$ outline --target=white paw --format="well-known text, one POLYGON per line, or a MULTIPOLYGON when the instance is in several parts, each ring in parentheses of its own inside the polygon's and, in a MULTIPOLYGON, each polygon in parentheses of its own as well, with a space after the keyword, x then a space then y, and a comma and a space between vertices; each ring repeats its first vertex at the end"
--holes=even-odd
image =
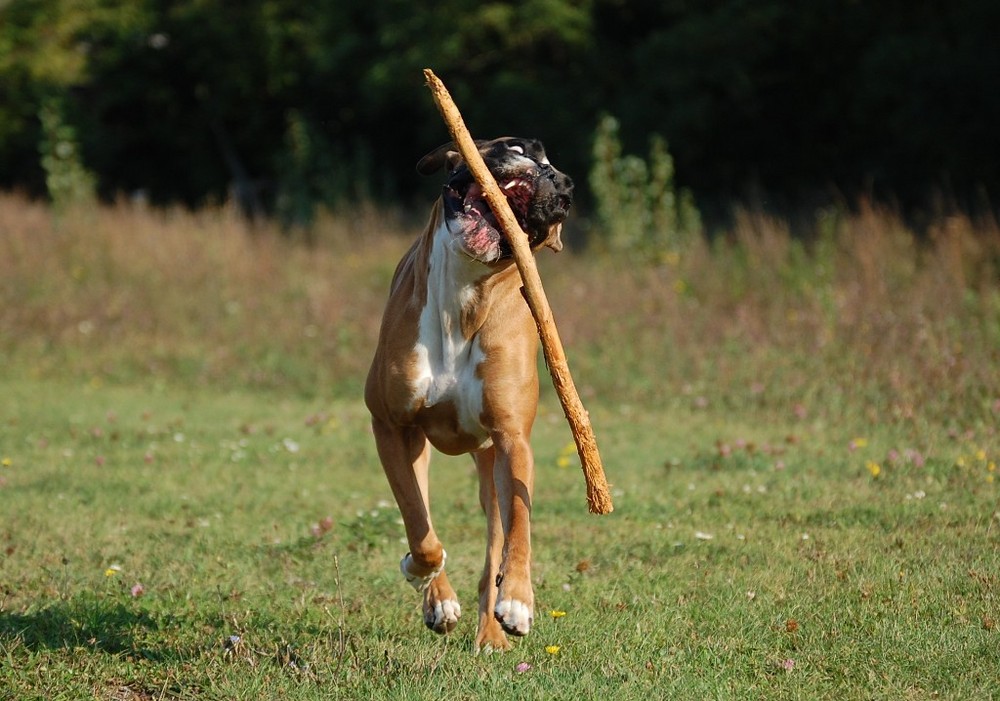
POLYGON ((461 615, 461 607, 458 601, 453 599, 448 599, 436 602, 432 608, 428 608, 425 613, 425 625, 436 632, 443 633, 449 632, 455 628, 461 615))
POLYGON ((518 636, 527 635, 533 622, 533 615, 531 606, 515 599, 504 599, 497 602, 494 611, 494 617, 498 620, 505 631, 510 634, 518 636))

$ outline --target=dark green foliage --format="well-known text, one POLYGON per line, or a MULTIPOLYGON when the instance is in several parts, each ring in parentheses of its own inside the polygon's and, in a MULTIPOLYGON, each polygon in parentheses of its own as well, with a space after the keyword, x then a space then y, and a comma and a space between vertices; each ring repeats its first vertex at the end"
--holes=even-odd
POLYGON ((625 153, 643 153, 653 133, 665 138, 676 161, 677 183, 706 203, 766 195, 771 206, 865 193, 921 203, 932 189, 973 205, 999 188, 1000 94, 995 88, 1000 62, 992 34, 1000 22, 1000 4, 984 1, 916 4, 823 0, 802 4, 763 0, 715 0, 699 3, 610 0, 529 0, 475 4, 448 0, 417 7, 400 0, 343 0, 315 5, 284 0, 216 1, 13 0, 0 6, 0 186, 46 191, 39 155, 41 106, 57 96, 84 152, 82 166, 96 175, 102 196, 143 191, 157 202, 235 199, 250 212, 276 209, 289 224, 308 223, 316 205, 334 206, 359 198, 423 198, 437 187, 412 175, 413 162, 447 137, 423 85, 421 68, 432 67, 447 83, 476 135, 523 133, 543 138, 555 160, 585 187, 594 132, 601 113, 617 116, 625 153))

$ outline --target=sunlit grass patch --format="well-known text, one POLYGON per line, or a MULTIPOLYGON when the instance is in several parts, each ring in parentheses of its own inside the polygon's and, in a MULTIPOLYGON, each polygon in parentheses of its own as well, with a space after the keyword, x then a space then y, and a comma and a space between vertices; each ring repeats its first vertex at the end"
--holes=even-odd
MULTIPOLYGON (((872 425, 866 442, 796 426, 727 425, 724 414, 656 410, 637 415, 594 411, 617 501, 615 514, 601 519, 587 514, 581 476, 555 462, 567 439, 555 405, 546 399, 535 440, 540 456, 535 518, 536 628, 510 655, 472 658, 473 618, 444 641, 423 629, 417 600, 398 575, 402 529, 367 436, 366 417, 358 401, 265 400, 249 395, 101 388, 23 381, 6 383, 0 437, 16 458, 5 468, 1 635, 9 663, 1 674, 11 689, 84 692, 118 683, 185 696, 263 693, 305 698, 325 690, 387 698, 403 693, 424 697, 441 688, 472 694, 509 682, 527 697, 557 686, 573 694, 635 697, 670 689, 684 697, 746 689, 759 698, 890 695, 909 685, 947 696, 973 693, 995 669, 996 486, 980 478, 996 448, 995 437, 963 435, 921 455, 923 463, 901 457, 873 481, 863 462, 894 442, 893 432, 872 425)), ((461 598, 473 609, 484 536, 470 460, 434 458, 435 518, 449 549, 449 568, 461 598)))

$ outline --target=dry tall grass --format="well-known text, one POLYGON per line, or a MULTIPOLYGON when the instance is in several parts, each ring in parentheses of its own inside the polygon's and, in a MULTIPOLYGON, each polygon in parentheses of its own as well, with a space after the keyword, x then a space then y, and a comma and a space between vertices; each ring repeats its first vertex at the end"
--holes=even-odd
MULTIPOLYGON (((890 211, 870 206, 854 214, 828 216, 817 222, 816 235, 806 242, 793 238, 783 222, 757 213, 741 212, 730 232, 653 266, 624 258, 581 253, 541 256, 542 272, 580 389, 609 403, 680 402, 740 411, 778 411, 792 416, 950 422, 958 426, 996 423, 1000 406, 1000 227, 959 216, 943 219, 922 239, 890 211)), ((46 207, 12 194, 0 196, 0 353, 7 371, 111 382, 165 382, 303 393, 359 392, 375 339, 384 297, 395 262, 420 226, 369 208, 320 222, 312 245, 291 241, 270 224, 251 226, 228 208, 156 211, 127 204, 84 211, 59 219, 46 207)))
MULTIPOLYGON (((612 372, 617 395, 665 402, 673 391, 696 406, 714 402, 740 412, 774 408, 798 416, 840 417, 860 413, 863 419, 994 424, 1000 417, 1000 230, 993 221, 976 225, 964 215, 944 219, 919 238, 891 211, 867 205, 855 214, 830 215, 818 221, 815 234, 806 242, 793 238, 784 222, 754 212, 739 212, 729 233, 656 266, 612 265, 606 260, 576 261, 585 270, 559 280, 567 287, 553 296, 571 298, 580 306, 558 318, 569 330, 570 344, 608 347, 614 365, 631 365, 631 372, 612 372)), ((584 376, 607 376, 595 354, 584 376)))
POLYGON ((78 212, 58 220, 48 208, 11 195, 0 197, 0 348, 11 363, 40 375, 55 373, 128 381, 141 377, 299 390, 356 378, 367 361, 363 350, 376 332, 382 297, 400 242, 387 234, 399 228, 393 217, 381 217, 365 209, 349 220, 323 222, 324 243, 315 247, 293 244, 271 225, 251 226, 231 209, 153 211, 125 204, 78 212))

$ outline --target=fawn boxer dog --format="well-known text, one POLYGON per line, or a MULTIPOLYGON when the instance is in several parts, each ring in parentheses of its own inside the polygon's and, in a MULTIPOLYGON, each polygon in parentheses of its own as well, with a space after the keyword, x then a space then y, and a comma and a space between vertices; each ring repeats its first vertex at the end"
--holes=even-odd
MULTIPOLYGON (((432 525, 428 485, 430 445, 448 455, 471 453, 478 473, 480 502, 488 523, 485 565, 479 584, 479 617, 475 651, 510 648, 506 634, 526 636, 533 622, 534 601, 530 573, 530 520, 534 474, 530 435, 538 403, 537 331, 524 298, 509 244, 457 150, 450 143, 426 155, 416 167, 425 176, 446 168, 449 175, 424 231, 401 260, 394 275, 365 392, 379 457, 403 518, 409 550, 399 565, 406 580, 423 596, 424 623, 438 634, 454 630, 462 610, 445 570, 446 553, 432 525)), ((562 250, 561 229, 572 202, 573 182, 551 165, 539 140, 507 137, 476 142, 485 162, 506 196, 533 249, 562 250)))

